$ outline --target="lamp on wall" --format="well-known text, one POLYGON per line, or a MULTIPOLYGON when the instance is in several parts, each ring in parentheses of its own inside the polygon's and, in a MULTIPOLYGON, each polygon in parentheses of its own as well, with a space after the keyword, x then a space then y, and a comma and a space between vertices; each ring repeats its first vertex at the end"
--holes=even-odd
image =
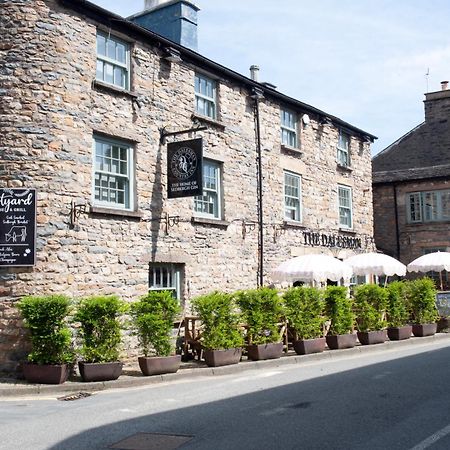
POLYGON ((164 47, 163 50, 163 59, 172 63, 179 62, 183 61, 182 60, 181 56, 180 51, 172 47, 164 47))

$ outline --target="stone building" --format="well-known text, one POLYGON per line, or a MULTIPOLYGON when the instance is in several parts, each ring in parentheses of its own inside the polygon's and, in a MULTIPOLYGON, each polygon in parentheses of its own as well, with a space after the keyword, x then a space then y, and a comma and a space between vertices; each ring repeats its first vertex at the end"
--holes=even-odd
POLYGON ((0 233, 0 370, 11 370, 23 355, 20 323, 13 302, 25 294, 64 293, 74 297, 115 293, 130 300, 152 289, 169 288, 189 310, 189 298, 216 289, 231 291, 271 283, 270 273, 282 260, 307 252, 326 252, 340 257, 372 247, 373 237, 370 143, 374 136, 332 115, 280 93, 272 84, 258 82, 256 66, 248 78, 196 53, 197 7, 189 1, 148 2, 146 11, 127 20, 83 0, 7 0, 0 8, 0 184, 4 198, 36 189, 36 232, 34 264, 15 266, 5 255, 8 249, 0 233), (167 144, 201 137, 203 146, 202 195, 168 199, 167 144), (159 26, 172 13, 176 30, 162 26, 156 34, 144 26, 159 26))
POLYGON ((376 246, 381 250, 407 264, 425 253, 450 250, 450 93, 447 82, 442 82, 442 90, 425 94, 425 121, 406 134, 373 158, 374 231, 376 246))

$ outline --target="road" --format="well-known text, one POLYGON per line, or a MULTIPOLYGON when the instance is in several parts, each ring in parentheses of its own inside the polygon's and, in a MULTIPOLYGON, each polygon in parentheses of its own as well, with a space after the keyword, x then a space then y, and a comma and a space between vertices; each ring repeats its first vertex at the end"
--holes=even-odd
POLYGON ((450 449, 450 346, 435 343, 426 345, 313 362, 240 372, 232 375, 196 378, 191 381, 180 381, 138 388, 107 391, 74 401, 59 401, 53 398, 17 398, 0 402, 0 449, 54 449, 166 449, 177 448, 183 441, 182 449, 390 449, 450 449))

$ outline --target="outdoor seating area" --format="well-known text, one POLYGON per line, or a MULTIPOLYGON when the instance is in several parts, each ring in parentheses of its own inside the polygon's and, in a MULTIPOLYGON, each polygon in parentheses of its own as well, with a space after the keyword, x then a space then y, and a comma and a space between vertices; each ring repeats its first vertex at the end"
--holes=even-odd
POLYGON ((295 258, 277 270, 275 278, 293 281, 305 281, 310 285, 283 288, 267 287, 238 291, 229 293, 216 291, 192 299, 192 314, 181 313, 178 302, 169 291, 152 291, 129 304, 116 296, 90 297, 75 301, 64 296, 24 297, 17 305, 29 330, 31 349, 28 363, 23 364, 24 377, 31 382, 62 384, 69 375, 68 367, 77 362, 83 381, 104 381, 118 378, 122 372, 120 358, 124 349, 123 331, 136 338, 140 349, 139 364, 144 376, 177 372, 182 361, 203 362, 212 367, 239 363, 242 359, 259 360, 280 358, 283 353, 303 355, 364 345, 380 344, 388 340, 397 340, 434 335, 440 322, 440 332, 449 313, 447 297, 440 296, 437 309, 438 291, 433 280, 425 277, 412 280, 385 280, 382 285, 372 282, 350 287, 345 285, 325 285, 324 280, 338 280, 343 284, 353 273, 390 276, 406 274, 406 268, 392 258, 372 254, 353 258, 348 263, 319 255, 309 259, 305 267, 302 257, 295 258), (63 371, 44 381, 43 367, 63 367, 63 371), (90 374, 92 370, 99 366, 102 372, 90 374))

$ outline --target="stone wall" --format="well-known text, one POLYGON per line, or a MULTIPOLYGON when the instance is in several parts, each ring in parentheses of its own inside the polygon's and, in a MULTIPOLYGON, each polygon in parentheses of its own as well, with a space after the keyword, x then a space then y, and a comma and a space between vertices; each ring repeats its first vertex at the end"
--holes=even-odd
MULTIPOLYGON (((193 221, 193 198, 167 200, 166 192, 166 146, 159 143, 159 129, 166 126, 170 131, 191 128, 194 109, 194 67, 189 61, 170 63, 162 59, 159 48, 135 35, 128 36, 111 29, 116 36, 132 41, 132 95, 94 83, 96 62, 96 29, 104 26, 51 0, 13 1, 3 2, 0 17, 0 148, 1 160, 0 187, 32 187, 37 189, 37 263, 34 268, 0 268, 1 323, 0 342, 6 342, 0 357, 0 367, 9 366, 23 354, 6 348, 15 346, 20 335, 13 302, 26 294, 62 293, 77 297, 93 294, 117 293, 130 301, 148 290, 148 262, 184 263, 183 297, 188 309, 191 297, 216 289, 231 290, 256 287, 258 260, 258 228, 242 224, 257 222, 257 191, 255 133, 253 106, 248 86, 224 78, 223 73, 211 74, 219 77, 219 116, 217 122, 206 122, 208 129, 194 135, 203 137, 205 157, 221 161, 223 169, 224 222, 212 223, 200 220, 193 221), (137 215, 108 214, 104 211, 81 214, 75 227, 70 226, 71 201, 89 204, 91 200, 93 133, 125 140, 134 144, 137 215), (167 215, 180 217, 178 225, 167 228, 155 219, 167 215)), ((280 262, 294 255, 311 251, 304 243, 302 232, 307 229, 339 234, 337 187, 339 182, 353 188, 354 227, 349 236, 373 236, 370 145, 354 132, 351 141, 352 170, 338 169, 336 162, 337 127, 310 113, 311 123, 301 130, 301 149, 297 152, 281 150, 279 104, 267 96, 261 103, 261 133, 264 180, 264 206, 265 282, 270 283, 270 273, 280 262), (283 169, 302 175, 303 221, 300 226, 284 225, 283 169)))

